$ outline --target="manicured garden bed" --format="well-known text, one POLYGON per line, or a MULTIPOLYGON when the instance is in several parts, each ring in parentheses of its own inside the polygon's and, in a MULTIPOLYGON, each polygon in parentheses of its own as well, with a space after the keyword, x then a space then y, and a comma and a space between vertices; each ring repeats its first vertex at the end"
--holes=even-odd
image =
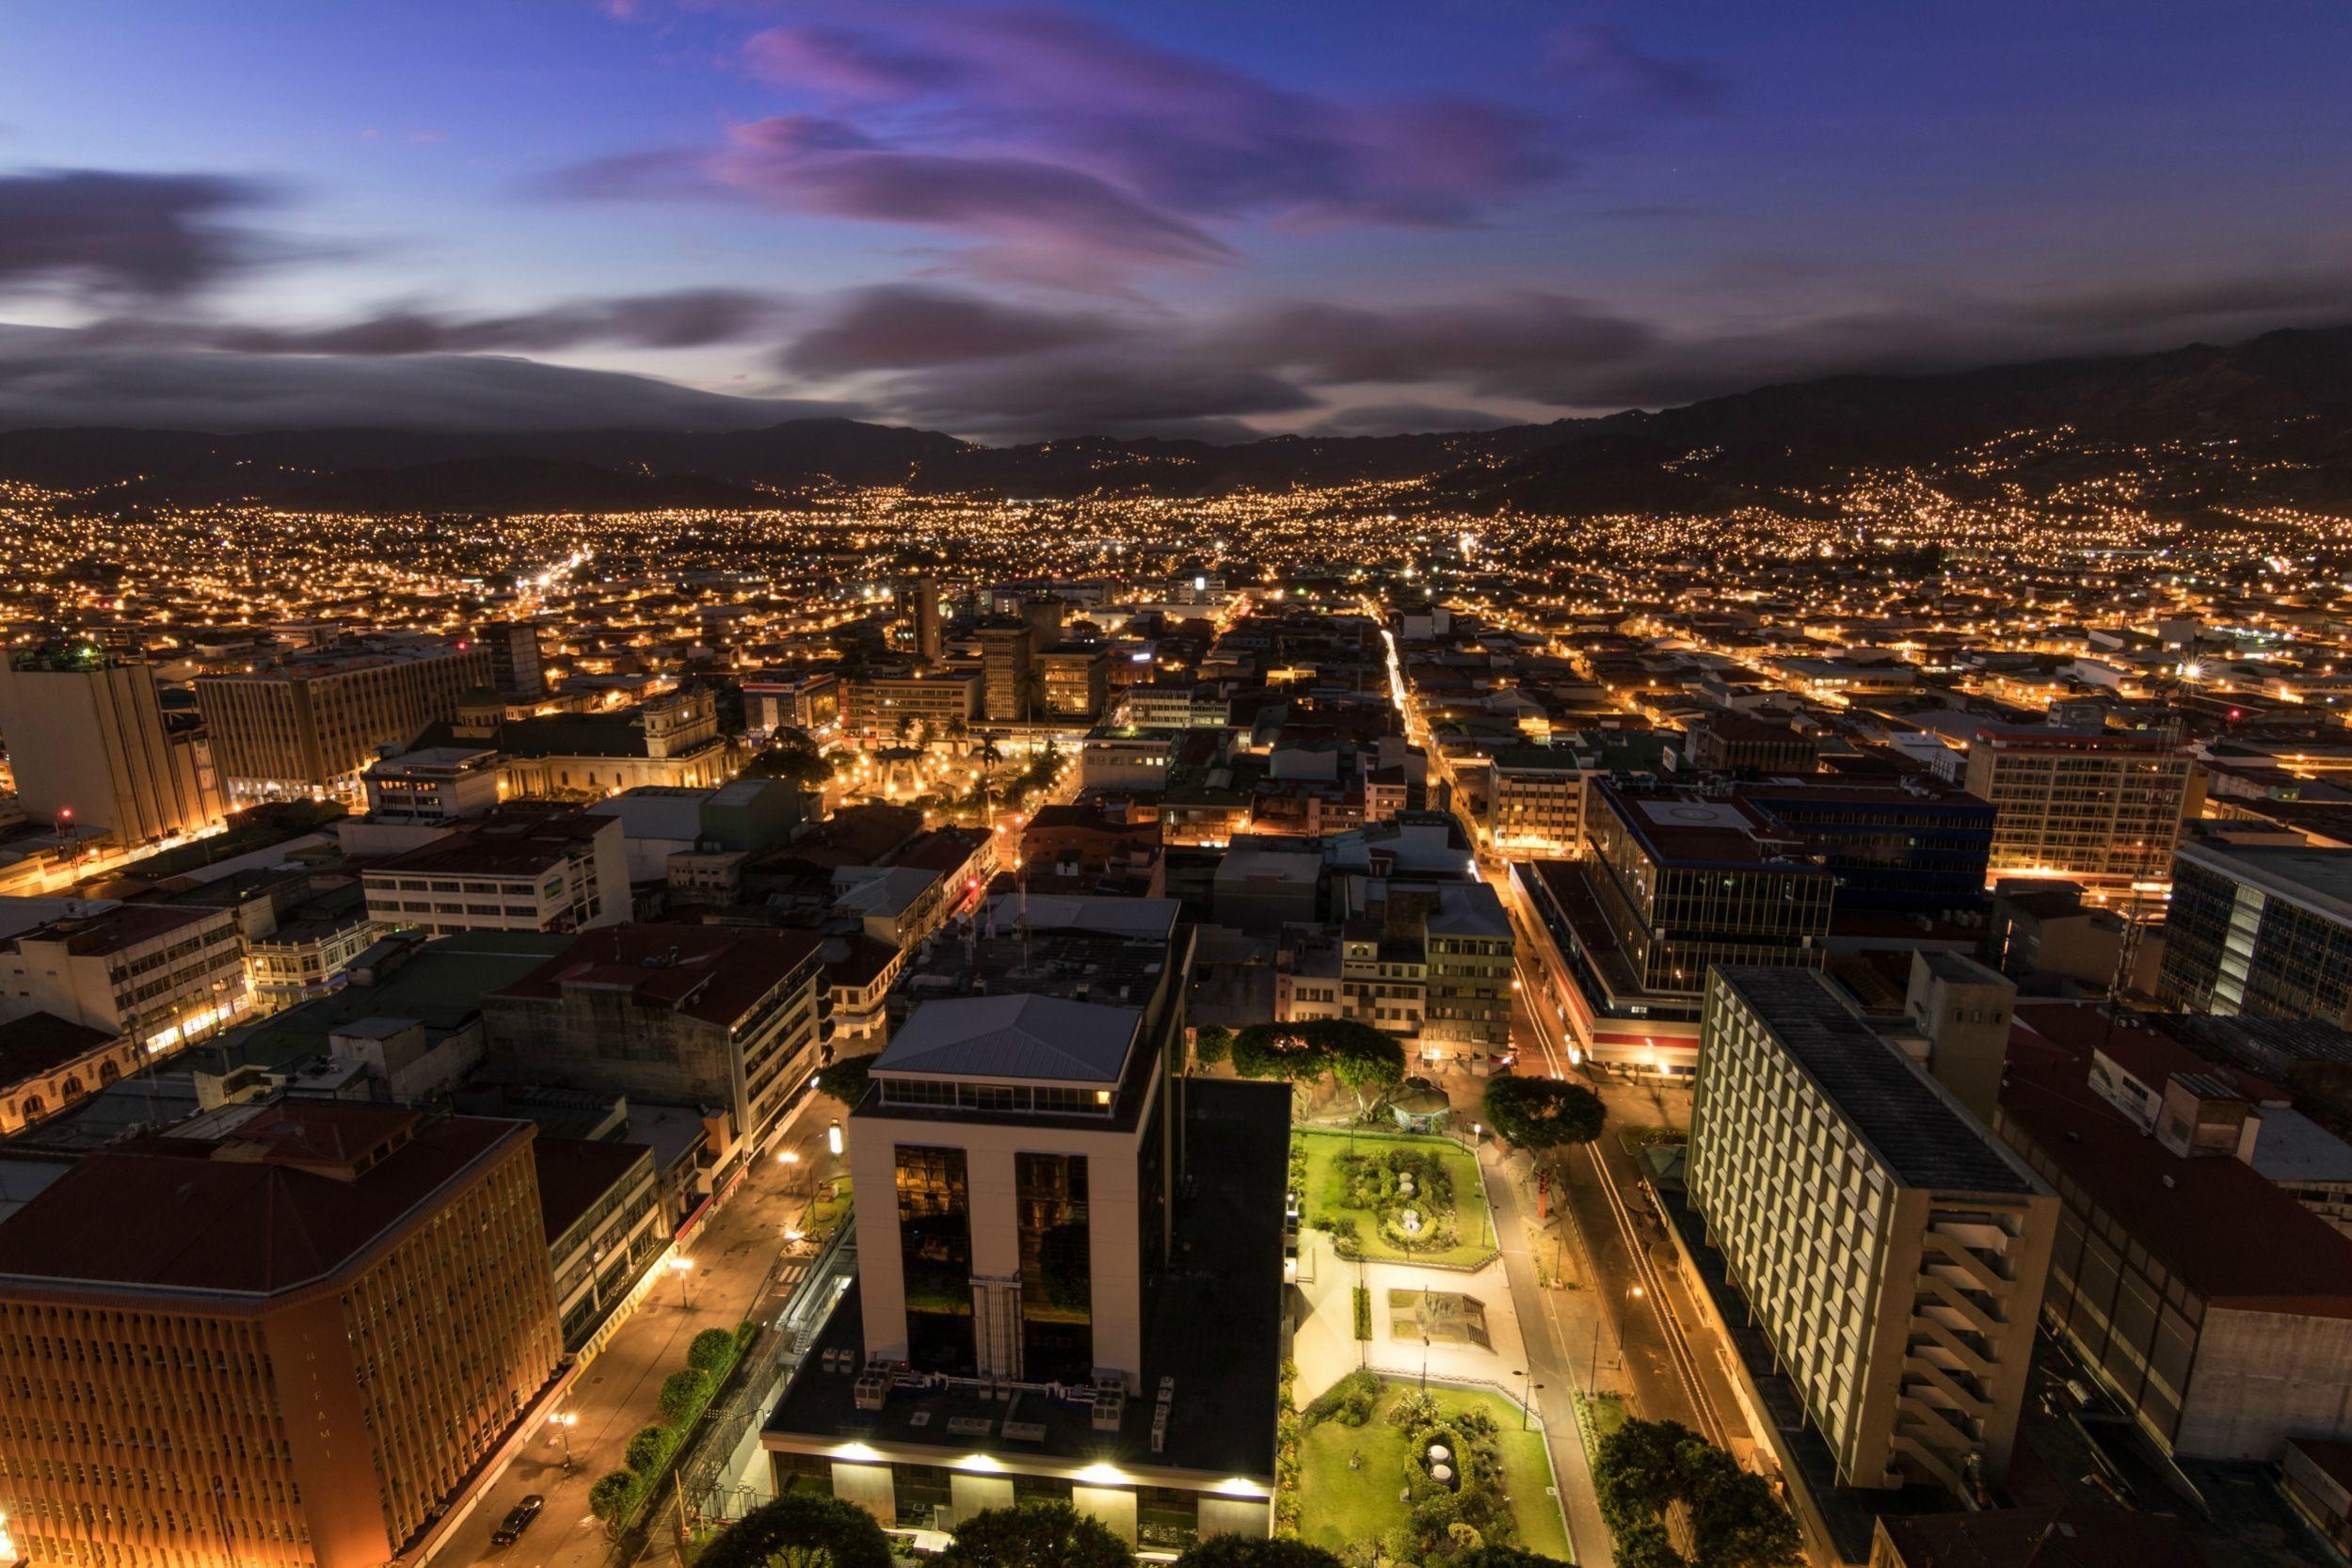
POLYGON ((1334 1232, 1341 1256, 1464 1269, 1479 1267, 1496 1254, 1495 1239, 1477 1162, 1470 1152, 1448 1139, 1303 1130, 1294 1133, 1294 1149, 1304 1157, 1300 1184, 1305 1223, 1334 1232), (1410 1210, 1420 1228, 1416 1235, 1406 1230, 1402 1216, 1410 1210))
MULTIPOLYGON (((1307 1425, 1299 1441, 1301 1534, 1307 1543, 1337 1552, 1346 1547, 1390 1541, 1397 1531, 1412 1531, 1415 1505, 1401 1499, 1416 1453, 1405 1429, 1388 1419, 1401 1398, 1414 1391, 1413 1384, 1384 1379, 1366 1423, 1351 1427, 1339 1416, 1307 1425)), ((1568 1560, 1571 1552, 1540 1430, 1524 1430, 1521 1408, 1498 1393, 1431 1386, 1439 1421, 1457 1425, 1472 1411, 1493 1423, 1492 1435, 1475 1441, 1490 1442, 1500 1467, 1498 1488, 1520 1546, 1547 1556, 1568 1560)))

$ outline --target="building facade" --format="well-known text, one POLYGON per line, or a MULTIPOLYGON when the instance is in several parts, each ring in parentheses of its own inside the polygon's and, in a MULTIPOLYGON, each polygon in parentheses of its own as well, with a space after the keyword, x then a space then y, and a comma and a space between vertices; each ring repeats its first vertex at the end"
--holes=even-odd
POLYGON ((2200 1013, 2305 1019, 2352 1028, 2352 850, 2184 842, 2173 860, 2173 888, 2157 993, 2166 1005, 2200 1013))
POLYGON ((223 1029, 251 1009, 242 939, 234 909, 120 904, 53 920, 0 943, 0 1018, 40 1012, 136 1040, 149 1054, 161 1054, 223 1029))
POLYGON ((1871 1489, 1931 1481, 1965 1498, 2005 1472, 2024 1395, 2058 1205, 1972 1116, 1844 1006, 1829 980, 1814 970, 1730 967, 1709 972, 1686 1179, 1692 1206, 1837 1461, 1839 1483, 1871 1489))
POLYGON ((902 717, 921 723, 932 734, 943 735, 953 724, 969 724, 980 716, 981 677, 975 673, 951 670, 936 673, 915 671, 870 675, 846 681, 842 696, 842 725, 847 731, 868 737, 894 736, 902 717))
POLYGON ((417 638, 384 641, 369 648, 295 654, 242 673, 200 676, 194 683, 200 711, 205 719, 224 794, 232 808, 272 798, 358 798, 363 792, 362 776, 385 747, 406 749, 428 726, 456 718, 462 695, 491 684, 493 654, 481 645, 417 638))
POLYGON ((1968 747, 1963 780, 1968 792, 1998 809, 1991 863, 1992 872, 2053 874, 2109 885, 2166 878, 2184 819, 2201 806, 2195 763, 2184 747, 2160 739, 2117 732, 1989 728, 1979 732, 1968 747))
POLYGON ((232 1107, 87 1158, 0 1227, 0 1371, 10 1392, 0 1432, 0 1506, 32 1560, 81 1568, 176 1568, 232 1560, 309 1568, 377 1568, 413 1542, 555 1371, 561 1352, 526 1123, 452 1117, 428 1122, 412 1112, 318 1102, 232 1107))
POLYGON ((363 870, 368 917, 388 929, 420 929, 439 936, 477 930, 568 932, 615 924, 629 919, 632 909, 624 826, 619 818, 588 812, 516 807, 464 822, 456 831, 363 870))
POLYGON ((0 659, 0 727, 25 818, 46 826, 68 823, 105 829, 125 846, 204 832, 218 825, 225 814, 208 736, 190 715, 178 720, 164 712, 152 666, 114 658, 86 648, 12 652, 0 659))

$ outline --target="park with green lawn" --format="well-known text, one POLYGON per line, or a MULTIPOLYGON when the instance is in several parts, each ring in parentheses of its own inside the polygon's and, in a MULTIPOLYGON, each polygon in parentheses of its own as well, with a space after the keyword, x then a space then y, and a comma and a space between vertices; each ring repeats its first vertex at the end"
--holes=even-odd
POLYGON ((1293 1135, 1293 1178, 1300 1190, 1305 1224, 1332 1233, 1339 1256, 1412 1263, 1464 1270, 1477 1268, 1496 1255, 1496 1239, 1477 1162, 1470 1151, 1445 1138, 1299 1128, 1293 1135))
POLYGON ((1480 1544, 1513 1545, 1564 1560, 1571 1553, 1541 1430, 1526 1429, 1520 1407, 1496 1392, 1432 1386, 1423 1394, 1410 1382, 1357 1371, 1306 1407, 1299 1443, 1301 1532, 1305 1542, 1336 1552, 1372 1545, 1390 1560, 1417 1563, 1468 1545, 1461 1531, 1474 1531, 1480 1544), (1432 1446, 1446 1450, 1442 1478, 1428 1457, 1432 1446))

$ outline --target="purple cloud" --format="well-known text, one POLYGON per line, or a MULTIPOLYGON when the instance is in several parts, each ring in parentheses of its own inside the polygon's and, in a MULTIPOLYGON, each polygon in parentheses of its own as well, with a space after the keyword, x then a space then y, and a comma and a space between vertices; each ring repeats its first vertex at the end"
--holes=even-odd
POLYGON ((1648 326, 1571 296, 1528 290, 1484 301, 1426 304, 1378 309, 1302 301, 1274 305, 1248 314, 1228 335, 1227 352, 1249 356, 1254 363, 1295 372, 1316 383, 1458 382, 1473 393, 1551 402, 1572 401, 1595 367, 1626 363, 1656 342, 1656 333, 1648 326))
POLYGON ((1699 109, 1715 107, 1727 93, 1727 84, 1718 70, 1705 62, 1667 58, 1640 48, 1614 24, 1578 24, 1562 28, 1553 35, 1546 63, 1552 73, 1617 96, 1653 101, 1673 107, 1699 109))
POLYGON ((739 290, 690 289, 577 302, 530 312, 472 315, 404 305, 345 322, 309 328, 291 328, 175 317, 111 316, 90 324, 79 336, 96 346, 199 347, 237 354, 381 357, 432 354, 550 351, 594 344, 652 348, 684 348, 743 340, 777 314, 782 303, 772 296, 739 290))
POLYGON ((822 378, 878 370, 910 369, 1025 355, 1105 341, 1124 330, 1111 319, 1089 313, 1051 312, 1006 304, 968 294, 916 285, 885 285, 856 291, 830 318, 792 344, 778 358, 784 369, 822 378))
POLYGON ((212 174, 161 175, 86 169, 47 169, 0 177, 0 286, 18 283, 61 286, 77 292, 166 297, 184 296, 263 259, 263 246, 252 235, 219 222, 223 215, 265 204, 269 193, 253 183, 212 174))
POLYGON ((1043 10, 916 10, 867 28, 778 27, 757 35, 745 48, 746 65, 766 80, 834 102, 888 112, 915 107, 956 127, 961 137, 1091 171, 1167 210, 1198 218, 1252 216, 1307 221, 1345 219, 1431 226, 1464 224, 1484 207, 1560 172, 1562 166, 1534 119, 1493 104, 1452 99, 1358 103, 1285 88, 1221 64, 1151 45, 1088 20, 1043 10))

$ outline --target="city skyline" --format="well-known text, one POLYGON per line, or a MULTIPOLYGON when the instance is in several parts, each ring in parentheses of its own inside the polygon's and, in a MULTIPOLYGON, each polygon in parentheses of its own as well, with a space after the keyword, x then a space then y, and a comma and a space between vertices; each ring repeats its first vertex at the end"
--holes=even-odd
POLYGON ((1836 371, 1928 369, 2221 340, 2352 316, 2345 249, 2352 121, 2334 80, 2352 24, 2328 8, 1191 8, 709 6, 623 0, 600 6, 433 7, 356 16, 265 6, 237 24, 155 6, 27 7, 10 18, 15 73, 0 167, 0 424, 120 424, 236 429, 292 424, 546 423, 558 404, 579 424, 761 424, 800 412, 840 412, 996 441, 1083 432, 1208 436, 1468 427, 1664 404, 1836 371))

